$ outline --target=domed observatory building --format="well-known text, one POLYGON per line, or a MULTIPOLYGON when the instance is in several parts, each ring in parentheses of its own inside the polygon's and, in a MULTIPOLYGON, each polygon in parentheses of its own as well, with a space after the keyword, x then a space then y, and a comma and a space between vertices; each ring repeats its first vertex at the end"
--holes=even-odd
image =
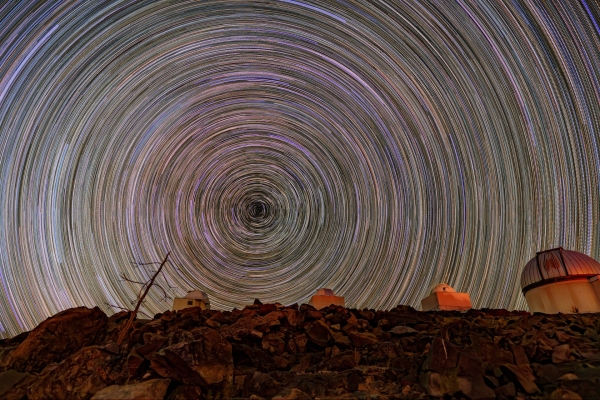
POLYGON ((531 312, 554 313, 571 313, 600 312, 600 263, 587 255, 560 247, 539 252, 526 264, 521 277, 521 287, 531 312))
POLYGON ((189 291, 183 298, 175 298, 173 304, 173 310, 175 311, 193 307, 199 307, 204 310, 210 309, 210 304, 208 296, 205 292, 198 290, 189 291))
POLYGON ((448 310, 465 311, 472 308, 470 297, 468 293, 461 292, 457 292, 450 286, 446 283, 442 283, 435 286, 429 296, 421 300, 422 311, 439 311, 448 310))
POLYGON ((308 303, 310 305, 317 309, 321 309, 331 305, 338 305, 344 307, 345 305, 345 301, 344 297, 336 296, 332 289, 322 288, 317 291, 312 297, 308 303))

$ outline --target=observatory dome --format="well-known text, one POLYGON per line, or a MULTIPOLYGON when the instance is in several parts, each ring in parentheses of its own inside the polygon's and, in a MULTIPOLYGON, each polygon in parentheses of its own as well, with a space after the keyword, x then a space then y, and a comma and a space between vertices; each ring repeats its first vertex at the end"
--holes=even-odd
POLYGON ((600 288, 598 280, 600 273, 600 263, 592 258, 576 251, 568 250, 559 247, 552 249, 541 251, 526 264, 521 276, 521 287, 531 311, 549 313, 596 312, 600 311, 600 288))
POLYGON ((311 298, 308 304, 316 308, 317 309, 321 309, 330 305, 334 305, 345 306, 345 301, 344 297, 336 296, 334 291, 330 289, 326 288, 320 288, 311 298))
POLYGON ((315 295, 326 296, 335 296, 335 294, 333 291, 333 290, 326 288, 322 288, 316 291, 315 295))
POLYGON ((173 306, 172 309, 176 311, 192 307, 199 307, 202 309, 210 309, 210 303, 208 295, 204 292, 200 290, 192 290, 187 293, 184 297, 178 298, 174 298, 173 306))
POLYGON ((539 252, 526 264, 521 277, 521 286, 524 293, 531 289, 549 283, 568 280, 575 278, 590 277, 600 275, 600 263, 587 255, 571 250, 566 250, 561 247, 539 252))
POLYGON ((210 302, 209 301, 208 295, 204 292, 200 290, 192 290, 194 291, 190 291, 183 297, 186 299, 190 299, 201 300, 205 302, 206 303, 210 302))
POLYGON ((452 293, 456 292, 455 289, 454 289, 446 283, 440 283, 433 288, 431 293, 444 292, 452 293))

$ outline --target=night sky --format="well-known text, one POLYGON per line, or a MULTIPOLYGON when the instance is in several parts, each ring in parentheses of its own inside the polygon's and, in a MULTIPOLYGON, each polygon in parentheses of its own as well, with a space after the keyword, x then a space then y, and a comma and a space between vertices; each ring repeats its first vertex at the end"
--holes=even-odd
POLYGON ((161 261, 169 250, 173 259, 160 282, 171 297, 163 303, 160 291, 151 291, 143 308, 150 316, 171 307, 172 297, 196 288, 208 292, 213 309, 240 308, 258 298, 264 302, 303 303, 320 287, 330 287, 352 307, 386 309, 403 303, 417 307, 435 284, 446 281, 459 291, 468 291, 475 307, 522 309, 527 307, 519 285, 521 270, 535 252, 560 245, 600 259, 600 5, 595 1, 361 1, 39 1, 7 1, 0 10, 0 336, 11 336, 68 307, 97 305, 110 314, 118 310, 105 303, 128 307, 140 288, 120 277, 144 282, 153 272, 152 266, 136 267, 131 263, 161 261))

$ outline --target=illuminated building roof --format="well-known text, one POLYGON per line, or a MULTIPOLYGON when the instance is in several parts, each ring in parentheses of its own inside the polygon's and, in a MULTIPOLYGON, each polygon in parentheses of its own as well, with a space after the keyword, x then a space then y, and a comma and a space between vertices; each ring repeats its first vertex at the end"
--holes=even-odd
POLYGON ((335 294, 333 291, 333 290, 326 288, 321 288, 314 294, 317 296, 335 296, 335 294))
POLYGON ((549 283, 577 278, 587 277, 600 275, 600 263, 587 255, 571 250, 566 250, 561 247, 539 252, 526 265, 522 273, 521 280, 521 286, 524 293, 533 288, 549 283))
POLYGON ((201 300, 208 304, 209 300, 208 296, 205 292, 198 290, 192 290, 194 291, 190 291, 183 297, 186 299, 190 299, 201 300))
POLYGON ((433 288, 431 293, 442 292, 447 292, 452 293, 456 292, 455 289, 454 289, 446 283, 440 283, 433 288))

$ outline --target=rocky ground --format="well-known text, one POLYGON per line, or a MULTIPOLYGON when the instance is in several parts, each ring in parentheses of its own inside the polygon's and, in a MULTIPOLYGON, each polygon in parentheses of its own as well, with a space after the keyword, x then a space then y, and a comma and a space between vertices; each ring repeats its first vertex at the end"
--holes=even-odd
POLYGON ((127 341, 120 346, 116 344, 118 334, 128 318, 127 312, 107 317, 100 309, 77 308, 64 311, 46 320, 32 331, 0 342, 0 399, 122 399, 126 398, 191 399, 200 398, 335 399, 500 398, 600 399, 600 314, 543 315, 501 310, 472 310, 466 313, 450 312, 419 312, 405 305, 388 311, 358 310, 334 306, 318 311, 307 305, 286 307, 257 302, 243 309, 225 312, 195 308, 156 315, 153 320, 138 320, 127 341))

